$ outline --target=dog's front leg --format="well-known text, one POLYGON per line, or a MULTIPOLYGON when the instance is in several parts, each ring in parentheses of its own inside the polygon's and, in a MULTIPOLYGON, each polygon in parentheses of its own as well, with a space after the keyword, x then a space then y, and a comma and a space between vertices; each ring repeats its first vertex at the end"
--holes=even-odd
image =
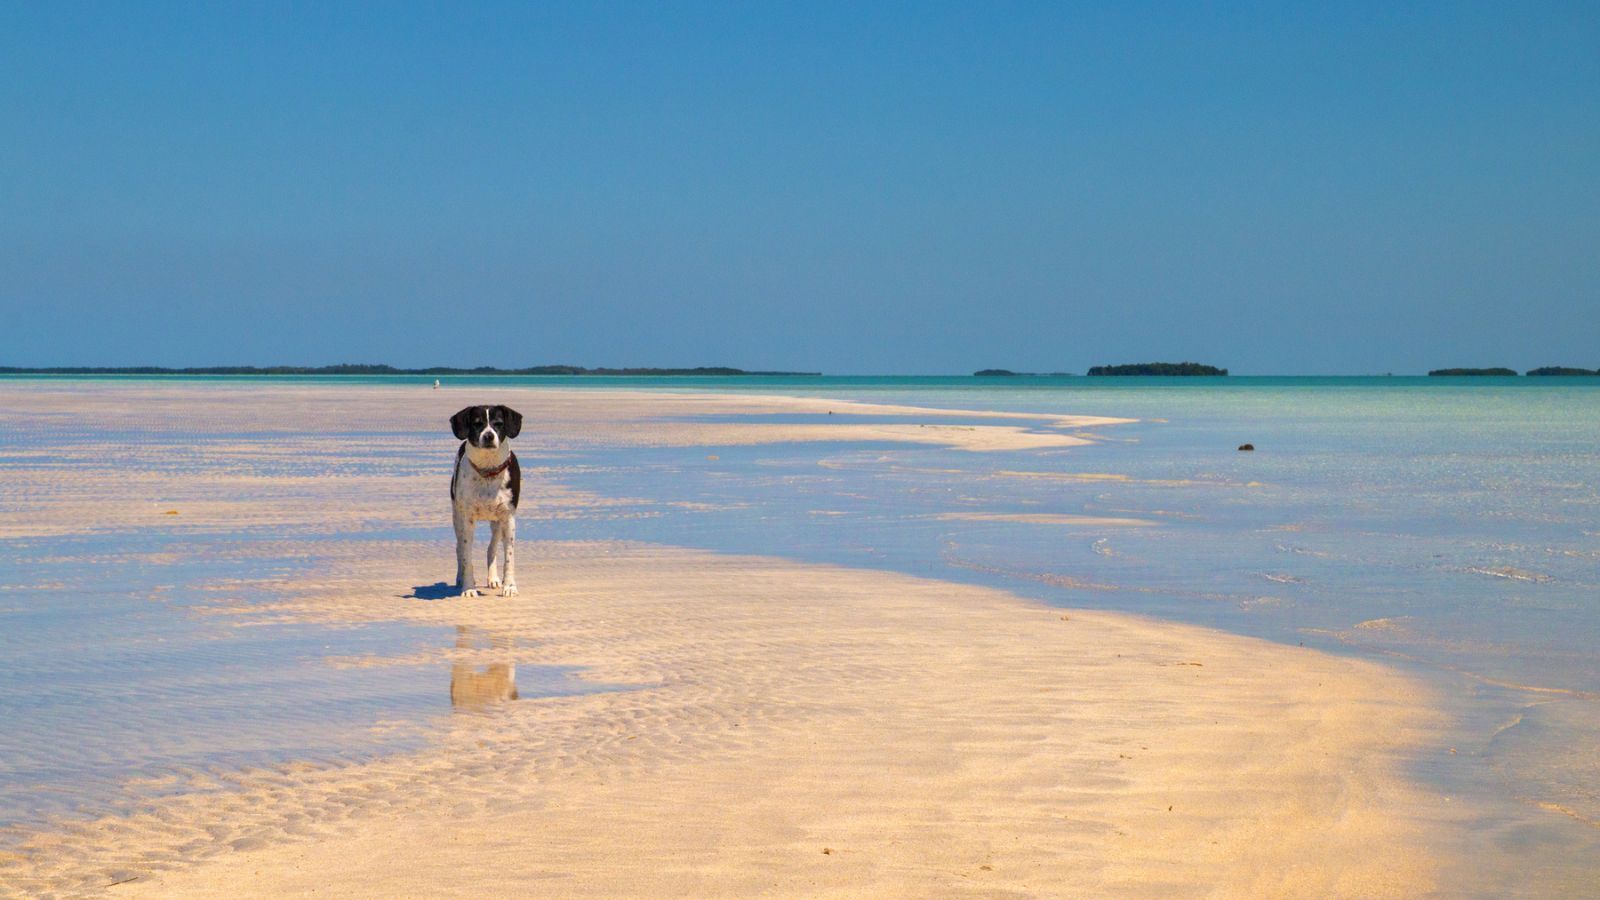
POLYGON ((487 559, 488 575, 487 588, 492 590, 501 588, 504 579, 505 567, 503 563, 499 564, 497 576, 497 562, 504 543, 504 523, 500 520, 492 520, 490 524, 490 538, 487 553, 487 559))
POLYGON ((501 540, 503 547, 502 577, 503 581, 502 596, 511 596, 518 593, 515 579, 514 566, 515 516, 511 516, 504 520, 501 530, 501 540))
POLYGON ((475 578, 471 556, 471 547, 473 538, 474 522, 469 518, 458 513, 454 519, 458 568, 456 582, 457 589, 462 596, 477 596, 479 592, 475 588, 475 578))

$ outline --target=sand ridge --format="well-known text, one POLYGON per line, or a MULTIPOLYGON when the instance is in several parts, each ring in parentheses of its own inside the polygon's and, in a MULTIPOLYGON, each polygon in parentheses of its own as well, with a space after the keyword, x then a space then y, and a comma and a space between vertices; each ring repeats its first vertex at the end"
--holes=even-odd
POLYGON ((1048 513, 998 513, 976 512, 947 512, 935 515, 938 520, 978 522, 1012 522, 1038 524, 1125 527, 1140 527, 1157 525, 1154 520, 1137 518, 1048 513))
POLYGON ((180 431, 202 442, 211 427, 220 432, 246 430, 270 439, 289 431, 358 432, 368 441, 399 433, 439 433, 448 440, 447 418, 463 405, 490 401, 510 404, 524 413, 526 426, 517 443, 531 450, 556 451, 603 446, 733 446, 780 442, 891 441, 978 451, 1068 448, 1093 441, 1077 429, 1125 424, 1136 420, 1106 417, 932 408, 780 395, 473 384, 434 390, 422 385, 347 385, 291 382, 143 383, 43 381, 9 383, 0 421, 26 422, 30 434, 79 433, 89 421, 98 428, 129 431, 135 444, 140 431, 180 431), (809 415, 819 419, 806 422, 726 421, 703 417, 809 415), (905 422, 862 422, 859 417, 904 418, 905 422), (957 424, 941 421, 954 417, 997 424, 957 424))

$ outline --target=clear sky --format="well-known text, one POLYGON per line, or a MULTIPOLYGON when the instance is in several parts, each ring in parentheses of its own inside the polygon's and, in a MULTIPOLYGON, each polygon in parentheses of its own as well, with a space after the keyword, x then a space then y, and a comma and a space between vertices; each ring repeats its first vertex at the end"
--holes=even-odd
POLYGON ((846 373, 962 373, 985 367, 1074 372, 1099 363, 1194 359, 1252 374, 1416 372, 1444 365, 1600 365, 1600 3, 1014 4, 753 3, 703 4, 66 3, 0 2, 0 364, 174 365, 369 362, 409 365, 728 365, 846 373))

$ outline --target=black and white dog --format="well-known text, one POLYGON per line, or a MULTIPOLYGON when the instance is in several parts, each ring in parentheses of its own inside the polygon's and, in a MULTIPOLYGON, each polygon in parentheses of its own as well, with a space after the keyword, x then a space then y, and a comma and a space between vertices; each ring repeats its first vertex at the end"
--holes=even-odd
POLYGON ((457 587, 463 596, 478 596, 471 556, 476 521, 488 520, 492 526, 487 559, 489 589, 500 589, 503 597, 517 594, 514 571, 515 516, 521 493, 521 471, 516 455, 509 449, 509 441, 521 433, 522 415, 504 405, 467 407, 450 418, 453 435, 462 441, 450 485, 457 556, 457 587), (496 560, 503 552, 497 578, 496 560))

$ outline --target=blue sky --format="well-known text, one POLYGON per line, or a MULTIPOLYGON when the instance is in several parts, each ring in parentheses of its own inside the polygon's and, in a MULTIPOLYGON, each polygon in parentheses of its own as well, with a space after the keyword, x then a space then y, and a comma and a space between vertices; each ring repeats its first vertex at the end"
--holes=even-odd
POLYGON ((961 373, 984 367, 1077 371, 1098 363, 1191 358, 1257 374, 1415 372, 1446 365, 1600 364, 1600 4, 1484 4, 485 4, 4 4, 0 26, 0 365, 386 362, 401 365, 728 365, 851 373, 961 373))

